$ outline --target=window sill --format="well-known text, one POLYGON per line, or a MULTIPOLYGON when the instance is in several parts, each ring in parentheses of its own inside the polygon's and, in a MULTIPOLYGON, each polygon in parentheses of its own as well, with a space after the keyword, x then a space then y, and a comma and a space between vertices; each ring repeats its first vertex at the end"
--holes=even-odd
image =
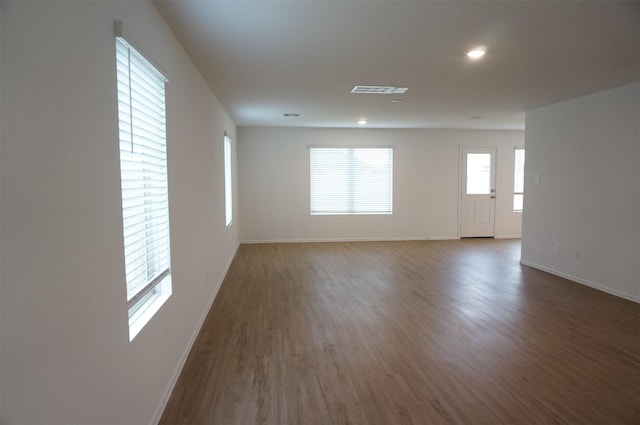
POLYGON ((157 312, 172 294, 171 287, 171 276, 170 274, 165 278, 155 287, 151 296, 143 301, 141 305, 132 307, 136 309, 135 313, 129 315, 129 340, 132 341, 157 312))

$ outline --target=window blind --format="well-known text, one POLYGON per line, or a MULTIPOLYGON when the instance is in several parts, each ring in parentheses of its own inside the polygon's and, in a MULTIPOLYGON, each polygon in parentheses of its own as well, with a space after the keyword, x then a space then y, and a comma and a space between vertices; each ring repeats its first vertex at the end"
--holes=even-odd
POLYGON ((513 207, 514 211, 523 211, 524 174, 525 150, 521 148, 516 148, 515 151, 514 183, 514 198, 513 207))
POLYGON ((116 37, 116 60, 122 201, 124 245, 127 298, 130 316, 155 292, 164 279, 170 276, 170 250, 166 140, 165 78, 124 39, 116 37))
POLYGON ((392 214, 393 158, 393 148, 353 148, 311 147, 310 152, 310 194, 311 214, 315 215, 344 214, 392 214))
POLYGON ((226 226, 230 225, 232 221, 232 191, 231 148, 231 138, 225 135, 224 138, 224 161, 225 183, 225 208, 226 226))

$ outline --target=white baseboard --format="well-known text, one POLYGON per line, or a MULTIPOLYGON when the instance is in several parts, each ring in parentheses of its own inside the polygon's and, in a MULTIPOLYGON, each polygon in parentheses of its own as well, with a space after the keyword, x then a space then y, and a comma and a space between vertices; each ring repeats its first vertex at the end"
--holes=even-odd
POLYGON ((497 235, 493 238, 498 239, 521 239, 521 235, 497 235))
POLYGON ((568 274, 525 260, 521 259, 520 263, 543 271, 552 274, 595 289, 633 302, 640 303, 640 297, 629 294, 597 283, 568 274))
POLYGON ((262 240, 244 240, 239 243, 243 244, 258 244, 281 243, 313 243, 336 242, 382 242, 405 241, 410 241, 441 240, 454 240, 461 239, 457 236, 436 236, 434 237, 396 237, 388 238, 390 237, 381 238, 383 237, 363 238, 329 238, 307 239, 284 239, 262 240))
POLYGON ((185 364, 202 327, 220 289, 239 247, 239 244, 233 255, 232 255, 218 279, 216 287, 205 309, 198 322, 196 327, 189 340, 186 348, 183 352, 172 376, 164 391, 159 405, 153 418, 152 425, 157 425, 160 420, 185 364))

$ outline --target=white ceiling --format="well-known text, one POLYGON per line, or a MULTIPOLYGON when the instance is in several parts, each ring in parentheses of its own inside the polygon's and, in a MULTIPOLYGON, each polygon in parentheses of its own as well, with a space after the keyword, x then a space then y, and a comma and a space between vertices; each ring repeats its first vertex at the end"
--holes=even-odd
POLYGON ((560 1, 296 0, 290 1, 268 0, 253 1, 241 0, 158 0, 154 2, 217 96, 239 126, 356 127, 360 118, 368 119, 368 128, 438 128, 523 129, 525 110, 640 80, 640 1, 560 1), (354 85, 392 85, 410 87, 405 95, 350 94, 354 85), (476 45, 485 45, 489 51, 482 60, 471 62, 464 53, 476 45), (284 113, 299 113, 300 117, 283 117, 284 113))

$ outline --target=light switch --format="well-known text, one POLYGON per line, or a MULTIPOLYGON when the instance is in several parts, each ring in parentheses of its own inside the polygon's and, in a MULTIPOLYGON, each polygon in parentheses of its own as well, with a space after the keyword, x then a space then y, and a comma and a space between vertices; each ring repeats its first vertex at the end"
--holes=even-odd
POLYGON ((540 182, 540 175, 537 173, 536 172, 533 176, 533 183, 535 184, 539 184, 540 182))

